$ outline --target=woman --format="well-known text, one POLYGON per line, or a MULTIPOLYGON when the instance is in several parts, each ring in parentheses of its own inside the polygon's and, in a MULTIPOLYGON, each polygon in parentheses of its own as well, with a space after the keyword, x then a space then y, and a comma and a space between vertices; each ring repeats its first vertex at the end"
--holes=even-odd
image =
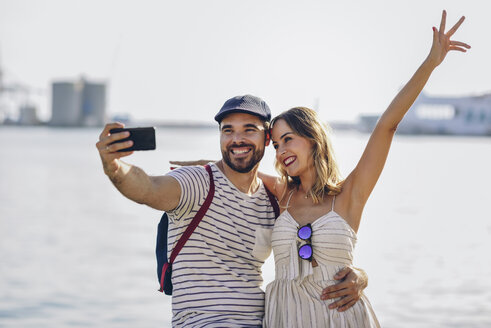
POLYGON ((327 308, 331 302, 321 300, 319 296, 323 288, 336 283, 334 276, 341 269, 352 264, 352 254, 364 206, 382 171, 397 126, 420 92, 434 69, 442 62, 449 51, 455 50, 464 52, 470 48, 467 44, 449 39, 463 22, 464 16, 445 34, 446 11, 443 11, 440 29, 433 28, 433 43, 429 55, 410 80, 398 94, 381 117, 371 136, 364 152, 354 170, 342 182, 326 132, 314 110, 301 107, 290 109, 272 120, 272 139, 276 152, 276 167, 282 178, 262 177, 269 189, 274 190, 283 211, 276 221, 272 234, 272 243, 275 259, 275 280, 266 288, 266 304, 265 327, 378 327, 379 323, 366 297, 362 296, 358 302, 352 299, 349 310, 341 312, 327 308))

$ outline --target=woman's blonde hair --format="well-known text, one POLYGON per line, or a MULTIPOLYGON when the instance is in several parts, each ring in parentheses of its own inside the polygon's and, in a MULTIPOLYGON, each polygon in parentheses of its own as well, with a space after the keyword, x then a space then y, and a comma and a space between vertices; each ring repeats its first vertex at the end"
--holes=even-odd
MULTIPOLYGON (((327 135, 327 125, 323 124, 314 110, 304 107, 296 107, 282 113, 274 118, 271 122, 271 128, 274 128, 274 123, 280 120, 285 121, 296 135, 303 137, 311 141, 312 147, 312 156, 316 173, 315 183, 306 194, 311 196, 314 203, 318 203, 326 195, 335 195, 340 193, 342 185, 342 180, 334 155, 332 147, 327 135)), ((281 177, 287 184, 285 191, 296 188, 300 185, 300 181, 299 177, 289 177, 282 163, 275 160, 275 167, 281 177)))

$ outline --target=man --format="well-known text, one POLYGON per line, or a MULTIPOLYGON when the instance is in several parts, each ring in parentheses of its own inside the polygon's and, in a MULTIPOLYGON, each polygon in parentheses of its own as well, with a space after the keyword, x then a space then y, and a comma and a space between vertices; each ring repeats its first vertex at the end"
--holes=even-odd
MULTIPOLYGON (((215 187, 214 199, 204 217, 174 262, 172 274, 173 289, 173 327, 215 327, 219 325, 225 327, 261 327, 264 313, 264 294, 260 287, 262 283, 261 267, 271 250, 269 238, 275 221, 274 212, 262 182, 257 176, 258 165, 264 154, 265 146, 269 145, 269 122, 271 118, 270 109, 264 101, 256 97, 248 95, 231 98, 226 102, 215 117, 220 126, 220 143, 222 159, 211 165, 215 187)), ((127 132, 110 134, 109 129, 123 126, 119 122, 106 125, 96 145, 101 157, 105 173, 123 195, 136 202, 167 212, 170 218, 169 231, 169 250, 173 247, 202 204, 209 190, 209 176, 203 167, 182 167, 164 176, 148 176, 143 170, 119 160, 132 152, 116 152, 132 145, 132 141, 110 144, 128 136, 127 132)), ((338 274, 341 283, 325 289, 319 297, 326 299, 343 297, 331 306, 342 311, 349 307, 348 303, 359 298, 366 285, 366 277, 363 272, 347 268, 338 274)))

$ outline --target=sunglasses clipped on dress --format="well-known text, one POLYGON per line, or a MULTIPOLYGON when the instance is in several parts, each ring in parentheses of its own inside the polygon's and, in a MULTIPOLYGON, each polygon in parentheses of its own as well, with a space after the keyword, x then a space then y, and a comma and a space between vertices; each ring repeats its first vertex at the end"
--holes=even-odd
POLYGON ((313 254, 312 241, 311 243, 312 232, 312 228, 310 223, 308 223, 298 229, 297 236, 302 240, 306 241, 306 244, 305 244, 300 247, 299 246, 298 253, 299 257, 305 260, 312 261, 313 254))

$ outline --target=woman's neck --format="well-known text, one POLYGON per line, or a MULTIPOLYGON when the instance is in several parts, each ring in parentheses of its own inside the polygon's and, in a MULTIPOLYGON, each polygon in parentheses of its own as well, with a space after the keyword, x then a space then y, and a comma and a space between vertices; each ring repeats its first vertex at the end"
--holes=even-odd
POLYGON ((312 167, 304 173, 299 176, 300 182, 299 191, 303 192, 305 195, 309 195, 308 194, 312 188, 314 186, 317 175, 315 170, 314 167, 312 167))

